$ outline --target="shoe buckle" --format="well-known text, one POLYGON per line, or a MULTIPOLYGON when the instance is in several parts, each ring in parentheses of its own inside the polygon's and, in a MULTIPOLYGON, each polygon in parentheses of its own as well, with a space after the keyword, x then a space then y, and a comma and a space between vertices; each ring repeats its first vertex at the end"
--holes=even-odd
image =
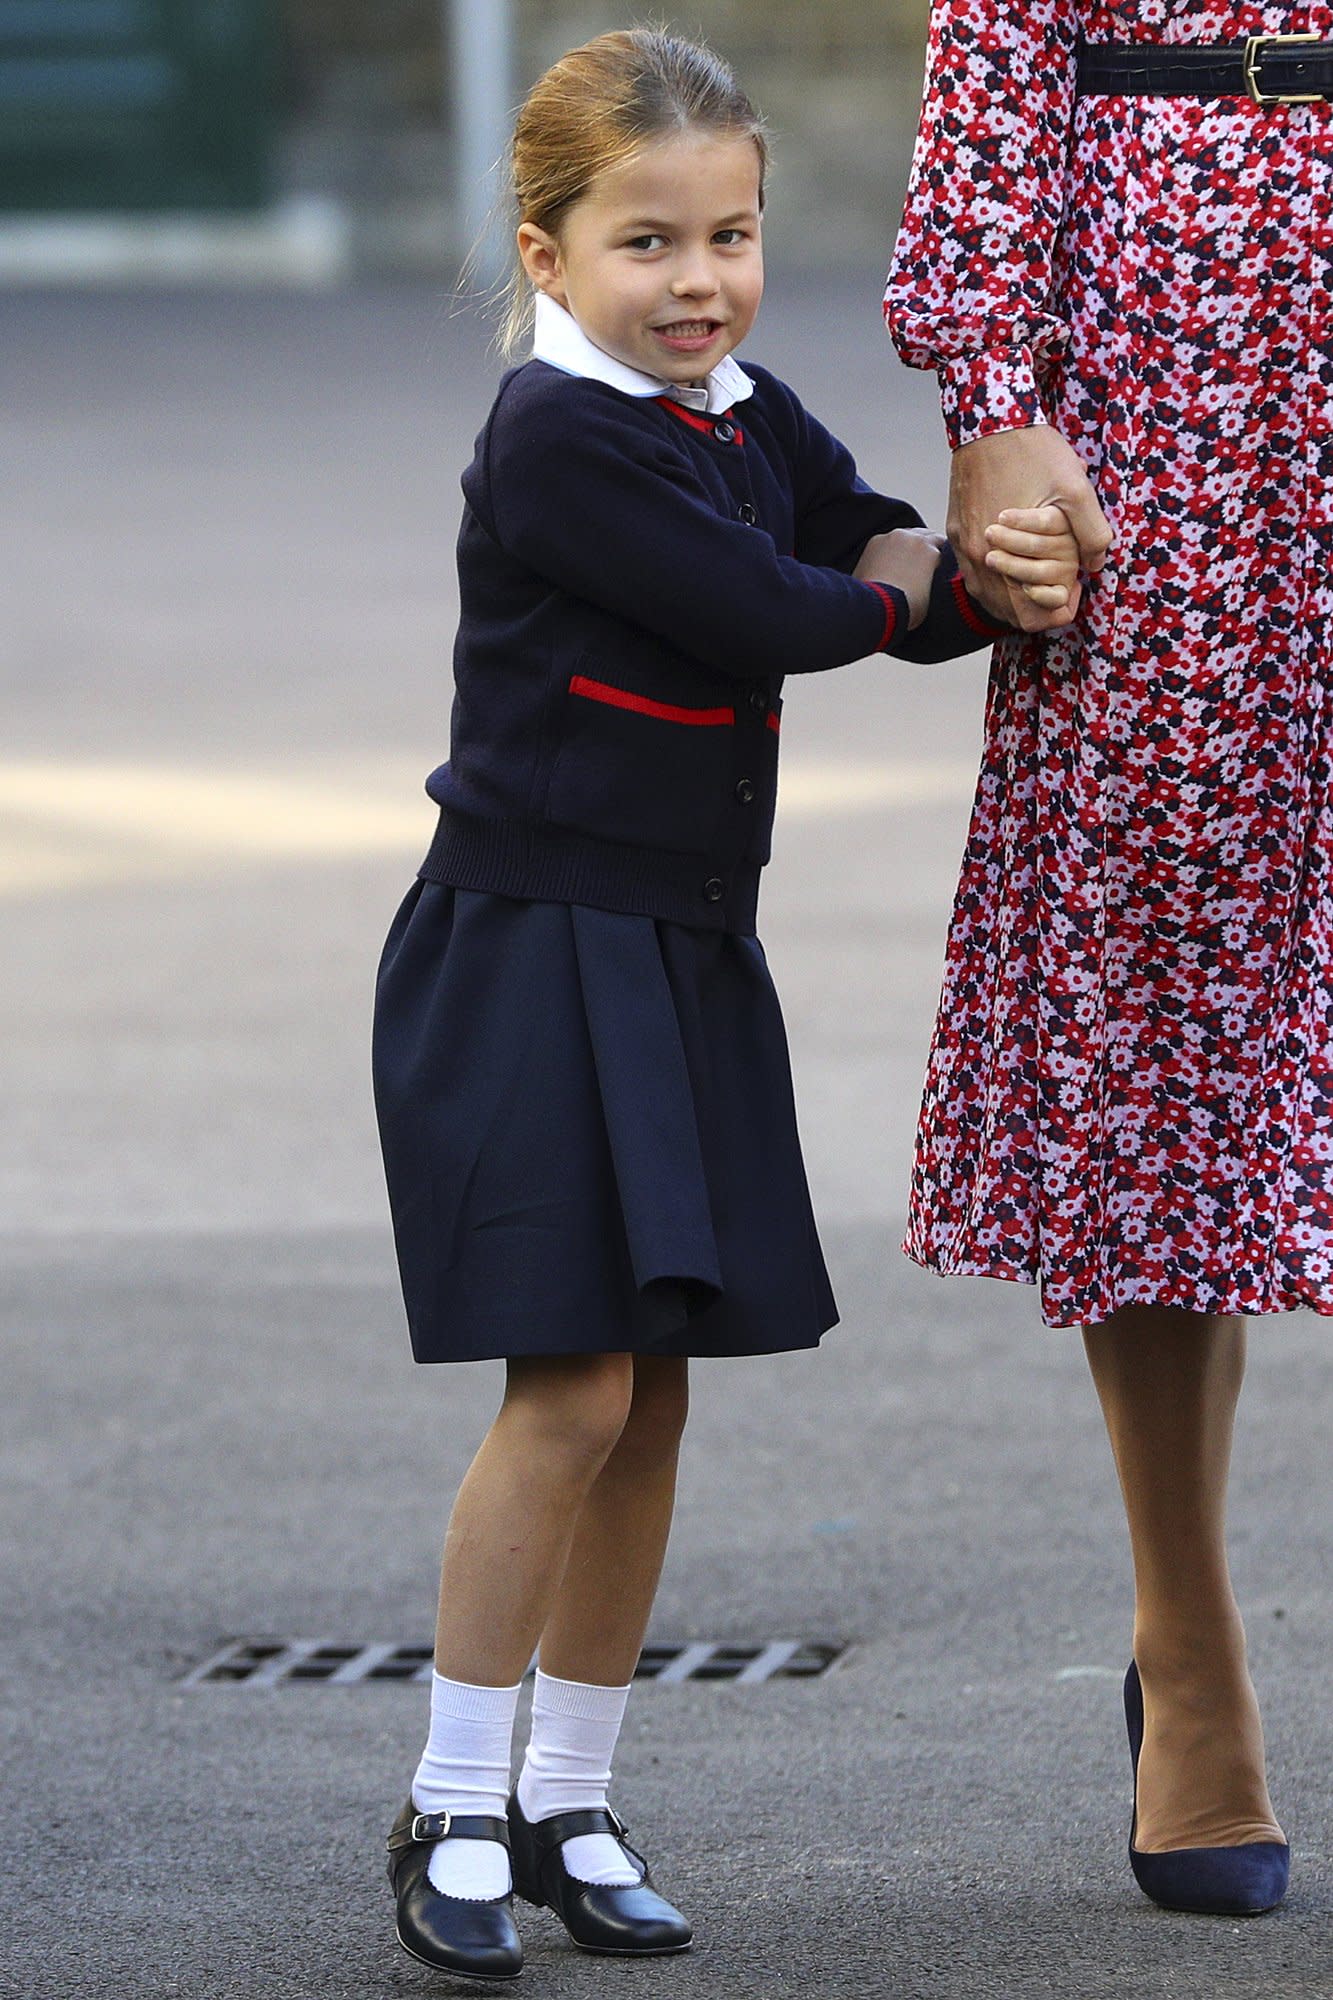
POLYGON ((1265 107, 1283 104, 1308 104, 1323 101, 1323 92, 1305 95, 1262 92, 1259 69, 1264 53, 1267 49, 1320 41, 1318 32, 1305 33, 1256 35, 1247 38, 1244 56, 1244 76, 1247 91, 1254 103, 1265 107))
POLYGON ((626 1837, 627 1831, 625 1824, 613 1807, 607 1804, 603 1807, 614 1827, 617 1838, 622 1840, 626 1837))
POLYGON ((432 1844, 448 1836, 452 1820, 450 1811, 439 1813, 418 1813, 411 1823, 409 1838, 413 1844, 432 1844))

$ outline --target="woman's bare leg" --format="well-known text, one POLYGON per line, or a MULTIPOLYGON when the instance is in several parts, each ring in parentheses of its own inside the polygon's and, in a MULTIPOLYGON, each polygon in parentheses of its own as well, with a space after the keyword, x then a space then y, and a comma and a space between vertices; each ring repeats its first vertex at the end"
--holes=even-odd
POLYGON ((615 1450, 626 1424, 634 1388, 634 1359, 627 1354, 511 1359, 503 1404, 458 1491, 445 1538, 435 1650, 436 1671, 452 1679, 487 1686, 512 1686, 525 1674, 561 1582, 587 1497, 615 1450))
POLYGON ((1243 1626, 1230 1581, 1225 1542, 1225 1514, 1234 1420, 1245 1367, 1244 1320, 1155 1308, 1129 1308, 1085 1332, 1085 1343, 1114 1455, 1128 1518, 1136 1591, 1134 1651, 1144 1689, 1145 1731, 1139 1774, 1137 1847, 1148 1852, 1282 1839, 1266 1786, 1262 1725, 1247 1667, 1243 1626))

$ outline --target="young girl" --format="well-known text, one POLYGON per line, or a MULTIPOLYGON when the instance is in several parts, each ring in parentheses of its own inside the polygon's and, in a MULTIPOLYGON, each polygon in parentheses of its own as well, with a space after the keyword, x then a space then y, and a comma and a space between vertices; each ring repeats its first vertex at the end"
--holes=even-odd
MULTIPOLYGON (((886 653, 923 662, 969 652, 998 629, 963 591, 951 553, 907 504, 869 491, 845 450, 772 374, 733 361, 759 306, 765 137, 755 112, 715 55, 654 31, 608 34, 565 57, 536 84, 519 115, 513 150, 521 306, 535 296, 534 358, 505 377, 465 478, 451 758, 427 783, 442 812, 433 845, 388 937, 379 980, 374 1048, 377 1103, 413 1350, 420 1362, 506 1357, 504 1402, 458 1493, 445 1541, 428 1743, 388 1842, 400 1941, 417 1958, 457 1973, 509 1978, 523 1963, 510 1892, 552 1908, 584 1949, 641 1954, 685 1950, 691 1926, 658 1894, 607 1800, 612 1756, 667 1544, 690 1355, 761 1354, 816 1345, 836 1317, 801 1166, 783 1025, 755 931, 756 893, 774 809, 783 677, 886 653), (539 1645, 532 1731, 515 1793, 507 1798, 518 1684, 539 1645)), ((1066 602, 1077 568, 1061 519, 1037 512, 1018 521, 1045 557, 1010 556, 1010 573, 1055 606, 1066 602)))

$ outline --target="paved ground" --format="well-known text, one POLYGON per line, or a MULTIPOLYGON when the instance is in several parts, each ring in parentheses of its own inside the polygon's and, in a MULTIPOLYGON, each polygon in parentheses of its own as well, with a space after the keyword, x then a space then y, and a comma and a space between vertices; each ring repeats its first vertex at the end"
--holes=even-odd
MULTIPOLYGON (((491 373, 477 329, 432 294, 404 291, 314 299, 7 299, 11 475, 0 488, 4 546, 17 586, 4 618, 3 957, 5 1402, 0 1573, 6 1858, 0 1884, 0 1994, 354 1998, 453 1991, 394 1951, 379 1846, 419 1746, 422 1692, 393 1686, 182 1689, 180 1676, 233 1634, 425 1640, 443 1510, 496 1396, 497 1370, 415 1371, 406 1356, 369 1115, 364 1039, 375 950, 429 824, 416 787, 444 742, 455 488, 491 373)), ((1168 1917, 1140 1900, 1122 1863, 1130 1790, 1116 1688, 1126 1649, 1126 1568, 1112 1479, 1076 1340, 1040 1330, 1029 1294, 924 1278, 897 1255, 908 1144, 978 729, 981 663, 922 672, 876 663, 791 690, 781 828, 764 929, 789 1014, 809 1160, 845 1321, 820 1355, 699 1367, 678 1527, 652 1636, 848 1640, 836 1669, 813 1682, 641 1689, 631 1706, 617 1796, 699 1928, 691 1958, 642 1968, 576 1958, 545 1916, 526 1916, 531 1993, 1029 2000, 1029 1996, 1295 1996, 1333 1993, 1327 1335, 1313 1318, 1270 1321, 1257 1334, 1235 1496, 1235 1561, 1267 1709, 1276 1794, 1296 1848, 1296 1887, 1284 1912, 1250 1926, 1168 1917)), ((775 285, 761 353, 858 445, 869 474, 939 508, 943 462, 928 385, 897 371, 876 328, 873 284, 775 285)))

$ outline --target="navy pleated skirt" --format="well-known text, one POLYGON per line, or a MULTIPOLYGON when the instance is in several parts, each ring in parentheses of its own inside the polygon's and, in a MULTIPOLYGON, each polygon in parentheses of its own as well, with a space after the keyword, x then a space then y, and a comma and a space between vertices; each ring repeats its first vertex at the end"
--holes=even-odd
POLYGON ((797 1133, 785 1028, 758 940, 559 903, 528 902, 417 881, 396 916, 385 947, 376 991, 374 1089, 413 1355, 423 1362, 569 1353, 751 1354, 812 1347, 838 1318, 814 1223, 797 1133))

